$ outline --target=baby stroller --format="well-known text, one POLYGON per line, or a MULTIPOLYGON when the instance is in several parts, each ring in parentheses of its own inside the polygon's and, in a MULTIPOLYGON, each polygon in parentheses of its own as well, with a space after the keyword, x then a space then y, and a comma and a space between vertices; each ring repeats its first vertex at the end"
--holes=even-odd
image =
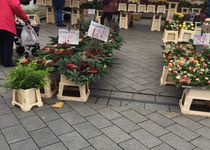
MULTIPOLYGON (((24 24, 19 22, 20 21, 16 21, 16 26, 17 34, 15 38, 16 52, 19 55, 24 55, 25 57, 29 57, 30 50, 31 52, 31 53, 34 57, 36 54, 36 50, 40 49, 40 47, 39 43, 37 43, 33 45, 22 47, 20 41, 22 31, 24 24)), ((39 28, 41 28, 37 25, 32 25, 32 27, 36 33, 38 37, 39 33, 39 28)))

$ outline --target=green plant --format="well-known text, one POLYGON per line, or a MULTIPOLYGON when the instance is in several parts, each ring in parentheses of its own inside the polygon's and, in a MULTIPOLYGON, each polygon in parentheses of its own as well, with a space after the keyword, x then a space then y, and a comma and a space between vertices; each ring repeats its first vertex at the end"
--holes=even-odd
POLYGON ((38 66, 36 62, 33 61, 27 65, 23 65, 19 63, 9 74, 6 80, 6 84, 4 85, 8 88, 13 89, 26 89, 35 88, 39 88, 43 87, 46 83, 45 78, 48 74, 49 73, 45 70, 38 70, 37 68, 38 66))

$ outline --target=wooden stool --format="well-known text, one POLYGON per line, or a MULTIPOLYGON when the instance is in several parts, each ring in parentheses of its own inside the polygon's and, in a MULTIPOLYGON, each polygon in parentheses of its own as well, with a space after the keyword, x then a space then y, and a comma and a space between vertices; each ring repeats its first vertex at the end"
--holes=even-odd
POLYGON ((173 9, 177 11, 178 7, 178 4, 180 3, 176 2, 169 2, 168 5, 168 9, 173 9))
POLYGON ((121 11, 120 16, 120 20, 119 24, 120 28, 128 29, 128 24, 129 20, 128 13, 122 13, 121 11))
POLYGON ((55 23, 55 18, 54 11, 53 7, 49 7, 47 8, 46 17, 46 22, 49 23, 55 23))
POLYGON ((160 81, 160 85, 175 85, 175 81, 171 78, 169 74, 170 74, 170 73, 167 66, 163 66, 162 76, 161 77, 160 81))
POLYGON ((25 112, 30 111, 33 106, 37 106, 39 107, 43 106, 43 101, 42 103, 40 91, 39 89, 32 88, 30 89, 22 90, 24 89, 13 90, 13 94, 12 105, 18 105, 22 110, 23 111, 25 112))
POLYGON ((138 13, 146 13, 147 12, 146 7, 147 6, 143 4, 139 4, 138 7, 138 13))
POLYGON ((193 31, 181 29, 180 35, 178 39, 178 42, 189 42, 191 38, 192 39, 193 39, 195 32, 196 31, 193 31))
POLYGON ((96 10, 96 23, 97 21, 100 25, 101 23, 101 17, 102 11, 100 10, 96 10))
POLYGON ((72 10, 71 19, 71 25, 75 25, 79 23, 80 16, 80 12, 79 9, 74 9, 72 10))
POLYGON ((162 38, 163 42, 164 43, 171 42, 178 43, 178 31, 166 30, 164 30, 163 39, 162 38))
POLYGON ((160 13, 165 14, 166 12, 166 6, 164 5, 159 5, 158 4, 156 13, 160 13))
POLYGON ((155 14, 154 13, 151 27, 151 31, 160 31, 161 29, 161 20, 162 16, 160 15, 155 14), (158 18, 157 19, 157 17, 158 17, 158 18))
POLYGON ((70 0, 65 0, 65 6, 68 7, 72 7, 72 1, 70 0))
POLYGON ((174 14, 174 13, 178 11, 175 9, 168 9, 167 14, 166 20, 169 21, 173 20, 174 14))
POLYGON ((45 0, 45 5, 48 6, 52 6, 52 0, 45 0))
POLYGON ((201 8, 192 8, 192 13, 196 15, 199 15, 201 11, 201 8))
POLYGON ((209 102, 210 100, 210 93, 209 89, 185 89, 183 92, 182 97, 179 103, 180 107, 182 113, 191 115, 195 115, 206 116, 210 117, 210 112, 201 111, 193 110, 190 109, 193 102, 193 100, 200 100, 209 102))
POLYGON ((127 12, 127 3, 119 3, 118 6, 118 11, 122 11, 127 12))
POLYGON ((59 90, 57 96, 58 99, 62 100, 75 101, 79 101, 83 102, 87 101, 88 98, 90 94, 90 90, 88 84, 81 85, 69 80, 63 75, 61 75, 61 77, 59 85, 59 90), (79 96, 75 96, 71 95, 67 96, 64 96, 63 93, 65 89, 72 92, 73 91, 75 91, 79 93, 79 96), (70 89, 67 88, 69 85, 70 89), (66 89, 65 87, 66 85, 66 89))
POLYGON ((73 0, 71 4, 71 8, 80 8, 80 1, 78 0, 73 0))
POLYGON ((128 12, 137 12, 137 4, 128 4, 128 12))
POLYGON ((190 13, 189 12, 189 8, 187 7, 181 7, 181 13, 186 14, 190 13))
POLYGON ((36 0, 36 5, 42 5, 42 6, 46 4, 45 1, 46 0, 36 0))
POLYGON ((156 8, 155 5, 147 5, 147 9, 146 12, 149 13, 155 13, 156 12, 156 8))

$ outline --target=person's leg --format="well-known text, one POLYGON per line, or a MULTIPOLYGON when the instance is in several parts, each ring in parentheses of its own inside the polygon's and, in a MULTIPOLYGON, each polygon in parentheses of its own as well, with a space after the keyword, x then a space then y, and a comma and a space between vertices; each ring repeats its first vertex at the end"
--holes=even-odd
POLYGON ((107 16, 107 13, 103 13, 103 15, 101 17, 101 24, 104 25, 104 21, 107 16))
POLYGON ((110 27, 111 25, 111 24, 113 13, 108 13, 107 16, 108 21, 109 25, 110 27))
POLYGON ((0 30, 0 64, 3 64, 3 38, 4 34, 3 36, 3 32, 4 31, 0 30))
POLYGON ((62 21, 62 8, 58 8, 58 21, 59 23, 57 24, 62 25, 63 24, 62 21))
POLYGON ((3 65, 6 67, 14 66, 13 65, 12 59, 13 49, 14 35, 11 33, 7 31, 4 31, 3 46, 2 45, 3 53, 3 65))

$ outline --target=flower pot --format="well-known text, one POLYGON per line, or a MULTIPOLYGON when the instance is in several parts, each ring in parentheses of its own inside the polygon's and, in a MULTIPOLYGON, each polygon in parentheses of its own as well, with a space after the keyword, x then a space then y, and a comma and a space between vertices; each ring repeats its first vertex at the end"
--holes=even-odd
POLYGON ((162 38, 163 42, 164 43, 171 42, 178 43, 178 31, 166 30, 164 30, 163 39, 162 38))
POLYGON ((62 75, 61 76, 61 77, 59 85, 59 90, 57 96, 57 98, 61 100, 74 101, 78 101, 85 102, 87 101, 90 94, 90 92, 89 85, 87 84, 83 84, 75 83, 74 81, 68 80, 66 76, 62 75), (65 93, 66 92, 68 93, 65 93))
POLYGON ((30 111, 33 106, 37 106, 39 107, 43 106, 43 101, 42 103, 41 97, 40 90, 35 88, 30 88, 32 89, 27 89, 25 90, 21 89, 13 90, 13 94, 12 105, 18 105, 22 110, 23 111, 28 112, 26 111, 30 111))
POLYGON ((192 108, 192 104, 195 103, 196 100, 200 100, 208 103, 206 104, 209 105, 210 97, 210 89, 193 88, 189 89, 185 89, 183 92, 182 97, 180 100, 179 105, 182 113, 186 114, 193 115, 205 116, 210 117, 210 112, 205 110, 196 110, 192 108))
POLYGON ((175 85, 175 82, 173 78, 171 76, 170 78, 170 73, 167 66, 163 66, 163 70, 160 82, 160 85, 175 85))

